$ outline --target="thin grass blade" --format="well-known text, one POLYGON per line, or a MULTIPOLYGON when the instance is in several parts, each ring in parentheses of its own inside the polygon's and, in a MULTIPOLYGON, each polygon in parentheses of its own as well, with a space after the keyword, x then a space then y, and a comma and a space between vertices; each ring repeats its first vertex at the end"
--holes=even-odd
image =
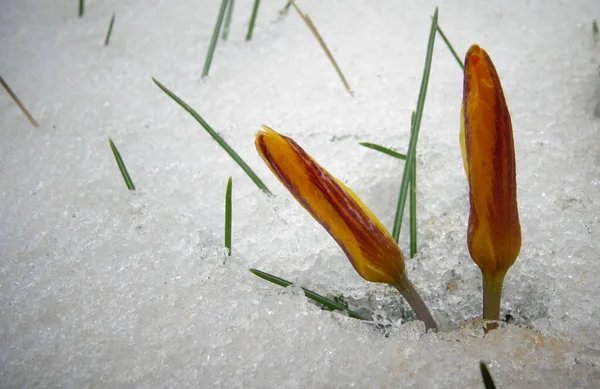
MULTIPOLYGON (((410 258, 412 258, 416 255, 417 251, 417 216, 416 212, 417 208, 416 193, 416 153, 414 153, 410 173, 410 197, 409 201, 410 219, 410 258)), ((411 118, 411 133, 415 131, 414 129, 415 117, 415 111, 413 111, 411 118)))
POLYGON ((391 149, 375 144, 367 142, 359 142, 359 144, 363 146, 383 153, 396 158, 399 159, 404 160, 406 159, 406 155, 397 152, 391 149))
POLYGON ((227 248, 228 253, 229 257, 231 255, 231 251, 232 243, 231 245, 232 229, 232 177, 230 176, 228 180, 226 191, 225 202, 225 248, 227 248))
POLYGON ((109 44, 112 33, 113 27, 115 20, 115 14, 114 12, 111 18, 106 36, 104 44, 106 46, 110 45, 109 44))
POLYGON ((232 158, 244 171, 259 188, 268 194, 272 194, 266 186, 243 160, 207 122, 193 109, 167 88, 154 78, 152 78, 153 82, 165 93, 189 113, 211 136, 232 158))
POLYGON ((246 37, 246 41, 250 41, 252 37, 258 11, 260 4, 260 0, 255 0, 250 20, 249 26, 246 37))
POLYGON ((438 32, 458 63, 462 70, 464 70, 464 65, 461 59, 449 41, 439 25, 437 27, 437 32, 438 32))
POLYGON ((320 34, 313 23, 309 16, 303 13, 302 12, 297 5, 294 0, 290 0, 289 3, 291 3, 294 7, 298 13, 307 25, 317 40, 327 56, 330 61, 334 67, 345 87, 351 96, 354 96, 353 92, 350 87, 345 77, 340 68, 320 34))
POLYGON ((594 19, 593 22, 592 27, 594 35, 598 35, 600 31, 597 19, 594 19))
POLYGON ((30 113, 20 100, 8 85, 0 75, 0 83, 4 88, 23 113, 34 127, 39 127, 39 126, 38 122, 34 119, 30 113))
MULTIPOLYGON (((325 297, 319 294, 302 287, 306 297, 307 297, 320 304, 330 310, 337 310, 345 312, 351 317, 361 320, 368 320, 356 312, 349 309, 345 306, 339 303, 325 297)), ((273 283, 283 287, 287 287, 293 284, 292 282, 283 279, 261 271, 256 269, 252 268, 248 270, 257 276, 266 280, 273 283)))
POLYGON ((79 16, 80 18, 83 17, 84 13, 84 0, 79 0, 79 16))
POLYGON ((227 9, 227 13, 225 19, 225 23, 223 28, 223 32, 221 37, 223 40, 227 40, 229 35, 230 27, 232 19, 232 15, 235 3, 235 0, 229 0, 228 3, 227 9))
POLYGON ((414 129, 411 133, 407 157, 403 172, 402 179, 392 235, 397 243, 399 238, 407 194, 410 181, 410 173, 414 158, 423 112, 431 67, 432 57, 437 27, 438 13, 438 8, 436 7, 430 30, 424 69, 417 105, 414 129))
POLYGON ((126 167, 118 150, 113 141, 109 137, 109 143, 114 156, 117 163, 120 171, 128 189, 134 191, 135 187, 131 179, 126 167))
POLYGON ((226 8, 227 8, 228 0, 222 0, 221 6, 219 12, 213 33, 211 40, 203 69, 202 78, 208 75, 212 61, 217 42, 226 8))
POLYGON ((482 361, 480 363, 480 369, 485 388, 486 389, 496 389, 494 382, 486 364, 482 361))

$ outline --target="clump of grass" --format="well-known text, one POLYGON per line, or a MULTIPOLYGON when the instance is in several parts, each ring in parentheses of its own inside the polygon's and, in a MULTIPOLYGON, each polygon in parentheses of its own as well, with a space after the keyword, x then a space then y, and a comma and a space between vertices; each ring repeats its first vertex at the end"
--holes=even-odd
POLYGON ((128 189, 134 191, 135 187, 131 179, 126 167, 118 150, 112 139, 109 138, 108 140, 112 151, 120 171, 128 189))
POLYGON ((220 31, 222 24, 224 15, 228 4, 228 0, 222 0, 220 9, 218 14, 217 19, 211 40, 203 69, 202 78, 208 75, 216 47, 217 42, 220 31))
POLYGON ((231 249, 232 245, 231 241, 232 233, 232 177, 230 176, 227 183, 225 201, 225 225, 224 244, 229 256, 231 255, 231 249))
POLYGON ((410 173, 415 160, 416 147, 423 113, 428 84, 431 67, 435 37, 437 29, 438 8, 436 7, 431 26, 430 31, 423 75, 418 99, 413 129, 411 133, 410 141, 403 172, 402 179, 392 235, 397 243, 399 238, 404 209, 411 176, 410 173))
POLYGON ((0 83, 4 88, 23 113, 34 127, 39 127, 39 126, 38 122, 34 119, 30 113, 20 100, 8 85, 0 75, 0 83))
MULTIPOLYGON (((398 214, 403 211, 406 198, 406 193, 402 189, 406 185, 411 185, 408 189, 410 194, 410 258, 414 257, 417 252, 417 232, 416 209, 416 150, 411 156, 411 160, 404 172, 398 207, 400 207, 400 202, 402 202, 402 211, 397 210, 395 220, 393 237, 398 241, 403 216, 398 214), (405 174, 409 174, 406 180, 405 174), (407 180, 409 184, 404 182, 407 180)), ((433 37, 430 30, 430 36, 428 46, 428 53, 426 59, 426 65, 418 101, 418 107, 423 106, 425 97, 431 62, 431 58, 433 51, 433 37)), ((365 142, 360 142, 361 145, 381 152, 396 158, 406 160, 407 156, 385 147, 376 144, 365 142)), ((442 38, 453 55, 460 67, 464 70, 464 66, 453 47, 442 30, 437 23, 436 19, 434 28, 432 20, 432 30, 438 33, 442 38)), ((411 142, 418 137, 418 132, 415 132, 416 112, 413 110, 411 120, 411 142)), ((420 114, 422 117, 422 109, 420 114)))
POLYGON ((290 0, 289 3, 291 3, 304 21, 317 40, 327 56, 334 67, 346 89, 352 97, 353 93, 345 77, 326 44, 310 18, 300 10, 294 0, 290 0))
POLYGON ((250 41, 252 37, 258 11, 260 3, 260 0, 255 0, 249 24, 249 26, 246 37, 246 41, 250 41))
MULTIPOLYGON (((366 318, 351 310, 345 305, 327 298, 306 288, 302 287, 306 297, 310 298, 323 308, 329 310, 335 310, 344 312, 348 314, 348 316, 361 320, 367 320, 366 318)), ((251 268, 249 271, 261 278, 283 287, 287 287, 293 284, 292 282, 286 280, 261 271, 256 269, 251 268)))
POLYGON ((152 77, 153 81, 158 87, 191 115, 232 158, 244 171, 260 189, 270 195, 272 194, 266 186, 245 162, 205 120, 192 108, 158 81, 152 77))
POLYGON ((109 45, 110 40, 112 33, 113 28, 115 20, 115 14, 114 12, 110 20, 108 29, 105 40, 104 45, 107 46, 109 45))

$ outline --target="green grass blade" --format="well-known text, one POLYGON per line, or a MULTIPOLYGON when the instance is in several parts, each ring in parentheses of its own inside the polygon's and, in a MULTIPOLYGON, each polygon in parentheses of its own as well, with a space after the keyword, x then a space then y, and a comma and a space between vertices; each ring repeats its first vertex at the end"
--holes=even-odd
POLYGON ((126 167, 118 150, 110 137, 109 139, 109 143, 114 156, 117 163, 120 171, 128 189, 131 190, 135 190, 135 187, 126 168, 126 167))
POLYGON ((254 28, 257 15, 260 3, 260 0, 255 0, 250 20, 249 26, 246 37, 246 41, 247 41, 251 40, 253 33, 254 28))
POLYGON ((115 19, 115 14, 114 12, 111 18, 106 36, 104 44, 106 46, 108 46, 112 33, 114 23, 115 19))
POLYGON ((223 28, 223 32, 221 37, 223 40, 227 40, 228 38, 231 23, 232 19, 232 15, 235 3, 235 0, 229 0, 228 2, 227 13, 225 19, 225 23, 223 28))
POLYGON ((79 0, 79 17, 83 17, 84 13, 84 0, 79 0))
POLYGON ((227 7, 228 0, 222 0, 221 6, 219 12, 213 33, 211 40, 203 69, 202 78, 208 75, 212 61, 218 38, 223 20, 224 15, 227 7))
MULTIPOLYGON (((416 153, 413 153, 413 159, 412 164, 410 172, 410 197, 409 201, 410 219, 410 258, 412 258, 416 255, 417 251, 417 218, 416 209, 417 205, 416 196, 416 153)), ((415 115, 417 114, 413 110, 411 120, 411 133, 414 132, 415 115)))
POLYGON ((599 34, 600 30, 598 25, 598 21, 595 19, 594 18, 592 26, 594 35, 595 35, 599 34))
POLYGON ((153 82, 165 93, 170 97, 189 113, 212 137, 232 158, 244 171, 259 188, 268 194, 272 194, 266 186, 242 159, 223 139, 198 113, 158 81, 152 77, 153 82))
POLYGON ((462 70, 463 69, 464 71, 464 65, 462 61, 453 47, 440 27, 437 24, 437 31, 440 35, 455 58, 462 70))
POLYGON ((363 146, 383 153, 396 158, 404 160, 406 159, 406 155, 397 152, 388 148, 375 144, 367 142, 359 142, 359 144, 363 146))
POLYGON ((496 389, 496 387, 490 373, 486 364, 482 361, 480 363, 480 369, 485 388, 486 389, 496 389))
POLYGON ((229 177, 227 185, 225 200, 225 246, 227 249, 229 257, 231 254, 231 250, 232 244, 231 246, 232 226, 232 177, 229 177))
MULTIPOLYGON (((356 312, 349 309, 345 306, 321 295, 302 287, 306 297, 307 297, 330 310, 337 310, 346 312, 349 316, 361 320, 368 320, 356 312)), ((287 287, 293 284, 292 282, 283 279, 261 271, 256 269, 252 268, 248 270, 257 276, 275 284, 279 285, 283 287, 287 287)))
POLYGON ((433 51, 437 27, 438 11, 436 7, 431 26, 428 43, 424 69, 417 105, 414 129, 411 133, 407 157, 403 172, 402 179, 392 235, 397 243, 399 238, 410 178, 411 167, 414 161, 414 155, 416 151, 416 147, 422 118, 431 66, 433 51))

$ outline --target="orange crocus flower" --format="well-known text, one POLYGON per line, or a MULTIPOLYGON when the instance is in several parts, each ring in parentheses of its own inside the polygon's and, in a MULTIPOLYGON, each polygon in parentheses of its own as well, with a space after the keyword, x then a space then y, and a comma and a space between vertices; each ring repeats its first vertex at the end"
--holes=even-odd
POLYGON ((263 124, 263 131, 257 132, 255 144, 258 152, 268 167, 297 200, 328 232, 337 242, 361 277, 368 281, 390 284, 396 287, 413 307, 419 319, 424 321, 427 329, 437 327, 427 308, 408 279, 405 270, 403 254, 391 235, 375 216, 352 190, 334 177, 322 167, 293 140, 276 132, 263 124))
POLYGON ((472 45, 465 57, 463 100, 461 115, 461 145, 465 170, 469 185, 470 212, 468 224, 468 248, 473 261, 479 266, 482 272, 484 293, 483 318, 490 320, 498 320, 503 281, 507 271, 515 261, 520 251, 521 243, 521 233, 517 203, 515 156, 511 119, 497 72, 488 54, 477 45, 472 45))

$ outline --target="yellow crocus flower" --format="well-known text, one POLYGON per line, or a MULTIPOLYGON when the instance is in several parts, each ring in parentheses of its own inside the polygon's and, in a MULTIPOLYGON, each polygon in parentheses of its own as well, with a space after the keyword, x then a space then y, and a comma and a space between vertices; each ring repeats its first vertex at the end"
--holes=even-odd
POLYGON ((375 216, 352 190, 334 177, 322 167, 293 140, 276 132, 263 124, 263 131, 257 132, 255 144, 258 152, 268 167, 297 200, 328 232, 337 242, 361 277, 368 281, 393 285, 400 291, 415 310, 419 319, 424 321, 427 329, 437 327, 427 308, 408 279, 405 270, 403 254, 391 235, 375 216))
POLYGON ((470 212, 468 224, 468 248, 473 261, 479 266, 482 272, 484 293, 483 314, 484 319, 499 320, 499 315, 502 286, 505 275, 516 259, 520 251, 521 243, 521 233, 517 203, 515 156, 511 119, 497 72, 488 54, 477 45, 472 45, 465 57, 463 100, 461 112, 461 146, 465 170, 469 185, 470 212))

